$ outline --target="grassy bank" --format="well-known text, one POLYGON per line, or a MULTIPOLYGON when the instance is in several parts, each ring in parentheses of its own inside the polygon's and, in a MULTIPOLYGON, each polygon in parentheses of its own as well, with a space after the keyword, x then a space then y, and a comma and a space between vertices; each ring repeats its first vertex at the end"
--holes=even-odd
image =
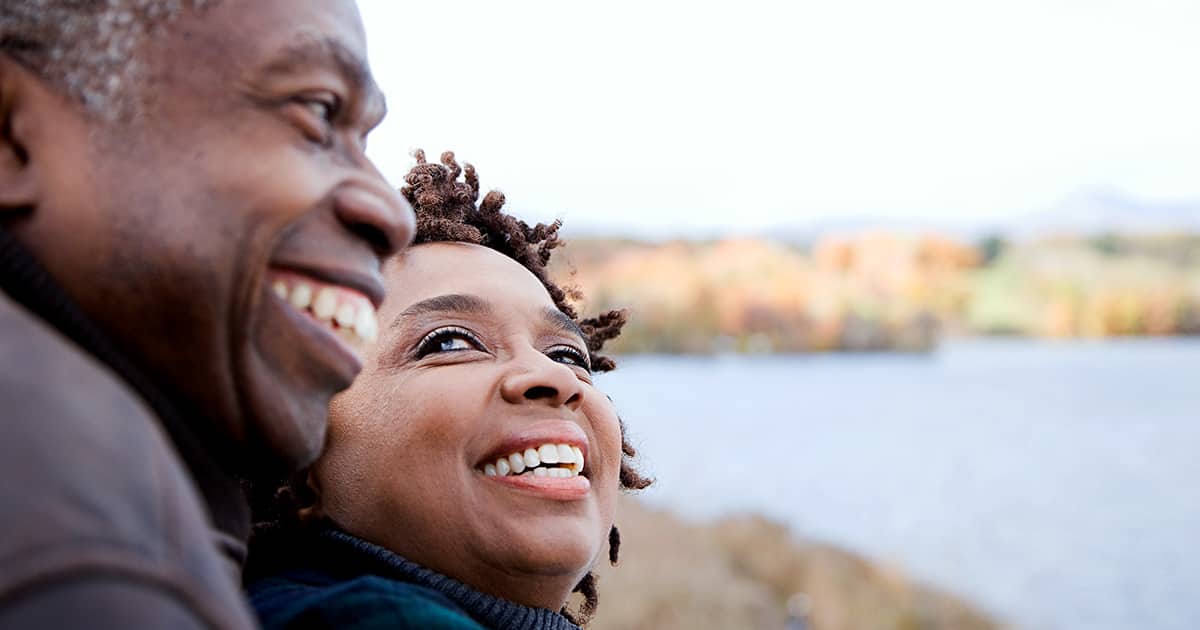
POLYGON ((631 499, 623 498, 617 521, 622 533, 621 562, 617 568, 603 567, 600 572, 600 609, 591 627, 595 630, 680 629, 785 629, 788 600, 801 592, 808 603, 809 627, 818 630, 989 630, 1002 627, 997 620, 954 595, 913 582, 897 569, 881 565, 836 547, 799 538, 782 526, 756 516, 735 517, 704 525, 685 522, 666 512, 652 510, 631 499))

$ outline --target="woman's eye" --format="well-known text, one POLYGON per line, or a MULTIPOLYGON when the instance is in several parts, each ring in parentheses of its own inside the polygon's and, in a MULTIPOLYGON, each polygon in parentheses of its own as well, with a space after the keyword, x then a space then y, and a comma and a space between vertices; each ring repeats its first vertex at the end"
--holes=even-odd
POLYGON ((416 356, 420 358, 432 354, 476 350, 482 350, 482 344, 475 335, 464 329, 456 328, 447 328, 433 331, 424 337, 417 347, 416 356))
POLYGON ((545 353, 553 360, 575 366, 580 367, 589 372, 591 371, 590 362, 585 354, 573 347, 569 346, 555 346, 545 353))

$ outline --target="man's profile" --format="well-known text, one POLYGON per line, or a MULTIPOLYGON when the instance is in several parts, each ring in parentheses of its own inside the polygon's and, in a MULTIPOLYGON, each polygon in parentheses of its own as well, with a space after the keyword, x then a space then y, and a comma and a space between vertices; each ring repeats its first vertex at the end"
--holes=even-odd
POLYGON ((360 347, 374 336, 374 312, 383 297, 380 261, 412 240, 412 211, 364 156, 365 137, 384 115, 383 101, 366 65, 362 24, 352 0, 6 0, 0 8, 0 396, 0 515, 6 525, 0 543, 0 627, 247 627, 252 623, 235 581, 250 523, 238 479, 256 469, 289 470, 309 463, 322 448, 328 399, 349 385, 361 367, 360 347), (314 288, 309 301, 282 299, 272 287, 298 275, 314 288))

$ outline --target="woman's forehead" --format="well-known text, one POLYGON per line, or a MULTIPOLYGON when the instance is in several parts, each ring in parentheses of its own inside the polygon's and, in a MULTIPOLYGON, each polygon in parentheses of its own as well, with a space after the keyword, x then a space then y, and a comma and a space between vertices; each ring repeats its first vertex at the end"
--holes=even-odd
POLYGON ((489 302, 512 303, 540 309, 545 306, 555 306, 544 286, 529 270, 508 256, 486 247, 474 244, 453 242, 437 242, 417 245, 391 260, 385 270, 388 310, 402 311, 412 304, 444 295, 472 295, 489 302))

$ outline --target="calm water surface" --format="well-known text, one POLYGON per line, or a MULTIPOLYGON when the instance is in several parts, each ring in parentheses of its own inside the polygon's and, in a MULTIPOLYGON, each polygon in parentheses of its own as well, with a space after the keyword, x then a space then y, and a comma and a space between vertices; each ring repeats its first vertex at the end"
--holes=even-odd
POLYGON ((659 485, 645 499, 700 519, 738 511, 760 511, 790 524, 799 533, 832 541, 903 567, 919 578, 964 595, 1019 626, 1035 630, 1126 629, 1195 630, 1200 621, 1200 342, 1154 340, 1110 343, 959 342, 927 357, 882 355, 739 358, 629 357, 616 372, 600 377, 599 385, 613 396, 659 485))

